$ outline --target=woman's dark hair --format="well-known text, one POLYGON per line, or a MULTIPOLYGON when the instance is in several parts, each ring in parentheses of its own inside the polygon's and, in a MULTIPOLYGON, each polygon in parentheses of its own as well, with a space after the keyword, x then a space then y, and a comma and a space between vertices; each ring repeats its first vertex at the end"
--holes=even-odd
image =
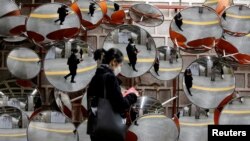
POLYGON ((121 51, 118 49, 113 48, 109 49, 108 51, 106 51, 102 62, 104 63, 102 64, 109 64, 114 58, 118 63, 122 63, 123 61, 123 55, 121 51))
POLYGON ((133 43, 135 41, 131 38, 130 38, 127 40, 131 43, 133 43))
POLYGON ((102 59, 102 55, 106 53, 106 52, 102 47, 101 49, 97 49, 94 53, 94 60, 96 61, 102 59))
POLYGON ((184 73, 184 76, 187 76, 189 72, 190 73, 191 73, 191 69, 187 68, 184 73))

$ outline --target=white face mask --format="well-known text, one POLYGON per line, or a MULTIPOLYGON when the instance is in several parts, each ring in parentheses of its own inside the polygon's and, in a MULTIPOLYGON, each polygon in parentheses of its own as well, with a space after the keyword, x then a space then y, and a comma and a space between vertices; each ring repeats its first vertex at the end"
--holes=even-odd
POLYGON ((119 65, 118 67, 114 69, 114 73, 116 77, 121 71, 121 66, 119 65))

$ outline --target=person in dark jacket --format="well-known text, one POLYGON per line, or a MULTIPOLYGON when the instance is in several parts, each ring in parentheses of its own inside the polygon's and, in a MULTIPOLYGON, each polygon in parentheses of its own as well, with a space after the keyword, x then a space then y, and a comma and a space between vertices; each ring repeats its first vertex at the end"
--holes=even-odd
POLYGON ((76 83, 74 80, 75 77, 77 73, 77 66, 80 62, 80 61, 75 54, 79 51, 77 49, 73 49, 72 52, 71 56, 68 58, 67 65, 68 63, 70 73, 68 75, 64 76, 65 80, 70 76, 71 76, 71 83, 76 83))
POLYGON ((127 53, 129 60, 129 66, 133 65, 132 66, 133 70, 137 72, 138 72, 135 67, 135 66, 137 62, 137 57, 138 51, 136 47, 132 38, 131 38, 127 40, 129 41, 129 43, 126 48, 127 53))
POLYGON ((34 106, 34 111, 42 106, 42 101, 40 97, 39 95, 39 97, 35 97, 34 100, 35 101, 34 106))
POLYGON ((80 58, 83 59, 82 55, 83 57, 83 51, 81 47, 79 54, 80 54, 80 58))
POLYGON ((95 3, 90 3, 89 8, 89 13, 87 13, 91 15, 91 17, 93 17, 96 7, 95 8, 95 3))
POLYGON ((102 63, 100 67, 98 67, 94 76, 91 81, 87 90, 88 111, 89 115, 87 126, 87 134, 89 134, 92 141, 125 141, 125 139, 118 140, 114 139, 112 134, 106 134, 101 136, 103 137, 97 136, 95 135, 96 119, 97 119, 96 115, 98 104, 98 99, 104 97, 104 87, 105 85, 107 97, 106 98, 110 101, 112 108, 115 112, 119 113, 124 116, 124 112, 128 110, 132 104, 136 103, 137 99, 137 98, 136 94, 132 93, 128 94, 127 96, 123 97, 120 86, 121 81, 116 77, 120 72, 121 71, 121 67, 123 60, 123 56, 121 52, 117 49, 112 48, 106 52, 103 61, 103 65, 102 63))
POLYGON ((59 14, 59 18, 53 22, 58 23, 56 22, 60 21, 60 25, 63 25, 63 23, 65 19, 68 14, 67 6, 63 5, 59 8, 58 7, 57 13, 59 14))
POLYGON ((191 87, 192 89, 192 83, 193 79, 191 70, 190 69, 186 69, 184 73, 185 84, 190 96, 192 96, 192 94, 190 90, 191 87))
POLYGON ((179 30, 183 31, 184 30, 180 27, 183 25, 182 17, 181 13, 178 13, 174 18, 176 25, 179 29, 179 30))
POLYGON ((156 60, 154 64, 154 69, 157 75, 159 76, 158 70, 159 72, 159 64, 160 66, 159 62, 160 63, 158 58, 156 58, 156 60))
POLYGON ((116 3, 114 3, 114 11, 118 11, 120 8, 120 6, 116 3))

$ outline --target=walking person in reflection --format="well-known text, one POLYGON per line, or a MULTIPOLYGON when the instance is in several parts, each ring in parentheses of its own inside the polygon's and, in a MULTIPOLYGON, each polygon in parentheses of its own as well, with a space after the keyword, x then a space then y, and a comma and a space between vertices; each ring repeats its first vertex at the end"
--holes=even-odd
POLYGON ((114 11, 118 11, 120 8, 120 6, 116 3, 114 3, 114 11))
POLYGON ((187 89, 190 96, 192 96, 192 94, 190 90, 191 87, 192 89, 192 83, 193 85, 192 81, 193 81, 192 73, 190 69, 186 69, 184 73, 185 84, 187 89))
POLYGON ((155 62, 154 65, 154 69, 157 75, 160 76, 158 72, 159 71, 159 67, 160 63, 158 57, 157 57, 155 62))
POLYGON ((214 65, 211 69, 211 81, 215 81, 216 75, 216 67, 214 65))
POLYGON ((179 30, 183 31, 184 30, 180 27, 183 25, 182 16, 180 12, 174 17, 174 18, 176 25, 179 29, 179 30))
POLYGON ((77 66, 80 62, 80 59, 77 58, 76 53, 79 51, 76 49, 72 49, 72 53, 70 57, 68 58, 67 65, 68 63, 70 73, 68 75, 64 76, 65 80, 70 76, 71 76, 71 83, 76 83, 74 79, 77 73, 77 66))
POLYGON ((83 59, 82 55, 83 57, 83 51, 81 47, 79 54, 80 54, 81 61, 83 59))
POLYGON ((60 25, 63 25, 63 21, 64 22, 66 17, 68 14, 67 6, 66 5, 62 5, 59 9, 58 7, 57 13, 59 14, 59 18, 53 22, 58 23, 56 22, 60 21, 60 25))
POLYGON ((222 17, 225 21, 226 19, 226 12, 223 12, 222 17))
POLYGON ((132 38, 131 38, 127 40, 129 41, 129 43, 126 48, 127 53, 129 60, 129 66, 133 66, 132 67, 135 72, 138 72, 136 68, 135 67, 135 66, 137 62, 137 55, 139 52, 136 47, 132 38))
POLYGON ((203 7, 199 7, 198 10, 199 8, 198 12, 199 14, 203 14, 203 7))
POLYGON ((224 79, 224 73, 223 64, 220 69, 221 79, 224 79))
POLYGON ((87 13, 91 15, 92 18, 94 14, 96 8, 94 3, 90 3, 89 8, 89 13, 87 13))

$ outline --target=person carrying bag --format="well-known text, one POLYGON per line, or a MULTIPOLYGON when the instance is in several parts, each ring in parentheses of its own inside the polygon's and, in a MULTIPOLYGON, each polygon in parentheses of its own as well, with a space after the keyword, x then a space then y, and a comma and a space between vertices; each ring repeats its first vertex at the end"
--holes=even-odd
MULTIPOLYGON (((98 102, 97 115, 96 113, 97 119, 97 121, 94 135, 100 137, 110 135, 113 140, 118 141, 124 140, 126 131, 126 127, 124 123, 123 124, 123 119, 119 113, 115 113, 106 95, 106 87, 104 84, 104 96, 103 98, 99 98, 98 102)), ((104 81, 105 83, 105 78, 106 76, 104 74, 104 81)))
POLYGON ((124 114, 130 107, 132 105, 137 102, 137 97, 135 93, 130 93, 123 97, 120 86, 121 82, 116 76, 121 72, 121 68, 123 60, 123 55, 120 50, 112 48, 105 53, 103 59, 102 64, 98 67, 94 76, 91 81, 87 90, 88 112, 89 116, 87 126, 87 134, 89 134, 92 141, 125 141, 126 130, 126 126, 123 122, 123 118, 124 114))

